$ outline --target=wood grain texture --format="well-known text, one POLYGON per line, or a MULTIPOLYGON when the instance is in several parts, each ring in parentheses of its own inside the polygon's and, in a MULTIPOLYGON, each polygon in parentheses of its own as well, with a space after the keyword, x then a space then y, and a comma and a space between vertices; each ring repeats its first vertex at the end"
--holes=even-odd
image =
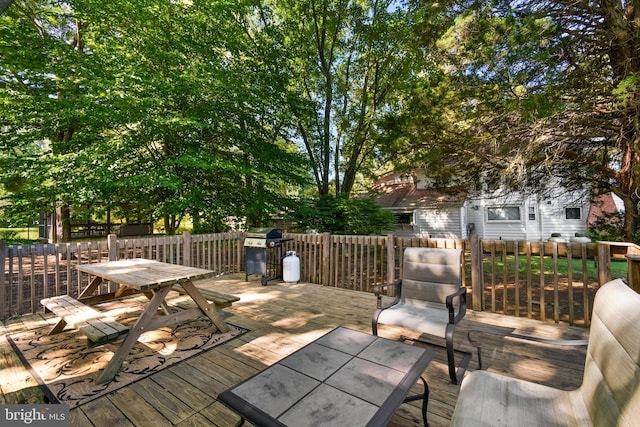
MULTIPOLYGON (((198 425, 204 419, 214 426, 233 426, 239 418, 216 399, 219 393, 272 364, 339 325, 371 333, 371 317, 376 305, 375 296, 371 293, 300 283, 294 285, 279 283, 261 286, 259 279, 245 281, 244 272, 207 279, 202 288, 241 298, 225 311, 234 315, 227 320, 238 326, 250 329, 248 333, 207 353, 190 359, 167 370, 177 377, 156 379, 154 375, 140 382, 137 387, 128 387, 71 411, 72 426, 98 425, 102 426, 121 425, 198 425), (170 394, 167 402, 157 407, 145 398, 151 393, 170 394), (144 410, 145 424, 133 413, 137 401, 147 401, 144 410), (177 409, 180 416, 169 416, 169 408, 177 409), (177 384, 188 384, 183 392, 177 390, 177 384), (184 402, 197 394, 191 402, 184 402), (206 407, 198 409, 206 401, 206 407)), ((487 339, 483 348, 483 362, 487 370, 568 389, 577 387, 582 376, 585 355, 580 348, 569 350, 502 339, 497 336, 487 339)), ((505 332, 526 333, 554 339, 583 339, 586 333, 584 329, 483 312, 469 311, 456 330, 455 346, 464 349, 473 349, 465 339, 468 329, 483 327, 505 332)), ((431 390, 427 417, 431 426, 448 426, 460 387, 449 383, 445 351, 436 348, 436 357, 425 372, 431 390)), ((10 360, 13 369, 0 371, 3 397, 7 403, 12 403, 24 389, 5 391, 4 383, 25 384, 29 374, 17 360, 10 360)), ((421 426, 420 402, 400 405, 389 426, 421 426)), ((44 322, 55 323, 55 318, 39 314, 20 320, 14 318, 2 325, 5 333, 41 326, 44 322)), ((402 335, 416 337, 416 331, 392 327, 380 327, 380 335, 389 338, 398 338, 402 335)), ((0 353, 11 353, 11 348, 0 339, 0 353)), ((475 354, 469 370, 478 369, 475 354)), ((417 382, 412 391, 419 392, 421 387, 417 382)))

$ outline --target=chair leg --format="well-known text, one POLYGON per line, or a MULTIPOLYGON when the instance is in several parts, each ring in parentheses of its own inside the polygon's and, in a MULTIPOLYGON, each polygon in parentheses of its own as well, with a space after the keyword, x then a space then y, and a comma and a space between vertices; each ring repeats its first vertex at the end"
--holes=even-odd
POLYGON ((429 346, 433 346, 446 349, 447 355, 447 359, 449 375, 452 383, 457 385, 461 382, 463 378, 469 363, 472 357, 472 352, 453 349, 453 340, 448 340, 445 338, 446 345, 442 345, 438 344, 418 338, 413 338, 405 336, 401 336, 400 341, 410 341, 423 343, 429 346), (456 369, 455 362, 455 353, 461 353, 463 356, 460 364, 456 369))
POLYGON ((372 318, 372 334, 375 336, 379 335, 378 334, 378 319, 380 315, 381 310, 379 309, 378 309, 373 313, 372 318))
POLYGON ((446 347, 448 367, 449 376, 453 384, 458 384, 458 378, 456 374, 455 359, 453 344, 453 328, 447 328, 445 340, 446 340, 446 347))
POLYGON ((472 357, 472 353, 454 349, 453 343, 454 327, 456 325, 450 324, 446 327, 445 337, 449 376, 453 384, 459 384, 463 378, 469 363, 472 357), (455 364, 455 351, 464 354, 457 370, 455 364))

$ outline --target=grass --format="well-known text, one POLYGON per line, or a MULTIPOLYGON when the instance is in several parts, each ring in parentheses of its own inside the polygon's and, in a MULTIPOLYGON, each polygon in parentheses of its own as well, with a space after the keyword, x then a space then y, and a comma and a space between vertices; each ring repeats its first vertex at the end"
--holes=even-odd
MULTIPOLYGON (((612 278, 622 278, 627 276, 627 264, 626 260, 612 260, 610 264, 612 278)), ((573 258, 571 264, 571 271, 574 278, 578 280, 582 278, 583 270, 583 260, 573 258)), ((586 259, 587 278, 594 281, 598 279, 598 272, 596 264, 593 259, 586 259)), ((558 258, 557 265, 558 275, 561 277, 568 277, 569 265, 567 258, 558 258)), ((549 275, 554 275, 554 262, 552 258, 544 257, 544 274, 549 275)), ((540 256, 531 256, 531 273, 537 276, 540 272, 540 256)), ((527 274, 527 261, 526 257, 520 256, 518 260, 519 266, 518 270, 521 277, 527 274)), ((514 256, 507 256, 507 274, 512 277, 515 273, 515 260, 514 256)), ((501 258, 496 258, 495 263, 495 274, 500 277, 503 273, 504 265, 501 258)), ((491 274, 491 260, 485 259, 483 267, 485 274, 491 274)))
POLYGON ((28 244, 37 242, 39 235, 38 236, 39 231, 37 227, 25 227, 21 228, 0 228, 0 240, 5 241, 7 245, 13 245, 28 244))

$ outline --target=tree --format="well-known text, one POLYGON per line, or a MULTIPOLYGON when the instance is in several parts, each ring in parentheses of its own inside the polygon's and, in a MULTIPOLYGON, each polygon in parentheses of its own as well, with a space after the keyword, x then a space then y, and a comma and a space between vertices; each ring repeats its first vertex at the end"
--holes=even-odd
POLYGON ((269 53, 265 45, 255 45, 245 32, 240 17, 249 12, 249 5, 202 1, 178 2, 130 0, 114 3, 91 0, 59 2, 34 2, 27 7, 19 2, 0 18, 3 28, 0 43, 3 53, 0 69, 0 114, 5 119, 0 129, 3 152, 1 174, 5 182, 21 179, 26 183, 11 193, 11 212, 50 210, 54 200, 59 206, 90 207, 93 212, 136 205, 149 208, 155 218, 164 218, 167 233, 175 232, 180 218, 188 213, 198 221, 211 220, 219 227, 227 216, 248 217, 250 222, 262 221, 269 213, 285 208, 291 203, 286 186, 304 182, 306 171, 304 160, 279 133, 287 110, 279 74, 260 72, 260 63, 269 53))
POLYGON ((381 209, 376 203, 374 198, 362 198, 350 197, 344 193, 335 196, 331 195, 324 195, 315 200, 310 200, 294 213, 294 217, 301 227, 319 232, 328 232, 333 234, 356 235, 382 234, 389 231, 392 227, 395 219, 391 211, 381 209))
POLYGON ((640 3, 605 0, 597 3, 582 1, 530 1, 514 2, 497 0, 492 2, 460 2, 448 8, 451 26, 438 41, 440 70, 428 75, 415 93, 405 115, 389 118, 387 128, 398 136, 415 142, 400 149, 400 159, 417 152, 420 165, 474 183, 480 180, 526 191, 544 192, 550 184, 576 189, 589 183, 594 193, 612 192, 621 197, 625 205, 624 237, 630 241, 638 222, 639 183, 638 154, 640 147, 638 95, 639 91, 640 43, 639 21, 640 3))
POLYGON ((350 193, 360 173, 368 173, 375 165, 377 122, 385 110, 394 107, 396 94, 422 66, 423 55, 415 41, 414 24, 418 10, 392 1, 281 0, 266 3, 260 8, 256 25, 283 34, 282 56, 288 60, 285 64, 291 75, 291 81, 281 89, 293 94, 290 108, 295 115, 295 133, 292 138, 300 142, 312 165, 315 184, 320 195, 330 194, 332 182, 334 193, 350 193))
POLYGON ((93 126, 89 114, 93 108, 86 98, 81 95, 79 88, 94 70, 83 66, 84 42, 81 38, 83 23, 71 15, 67 4, 51 2, 44 6, 37 3, 16 2, 0 19, 2 27, 0 45, 2 52, 0 84, 2 126, 0 130, 5 163, 2 168, 4 182, 20 182, 22 198, 12 204, 12 208, 20 210, 32 209, 31 216, 37 216, 38 209, 48 210, 57 209, 64 228, 62 238, 66 240, 70 237, 69 223, 67 218, 69 195, 74 192, 73 186, 65 177, 76 173, 71 146, 81 147, 86 144, 86 131, 93 126), (51 156, 41 156, 44 146, 51 156), (56 164, 50 162, 55 158, 56 164))

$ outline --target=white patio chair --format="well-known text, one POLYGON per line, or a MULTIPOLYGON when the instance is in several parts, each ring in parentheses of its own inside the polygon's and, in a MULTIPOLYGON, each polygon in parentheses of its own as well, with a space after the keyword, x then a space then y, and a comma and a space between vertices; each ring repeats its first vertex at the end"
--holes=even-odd
POLYGON ((471 352, 462 352, 454 349, 453 341, 455 327, 466 314, 466 288, 462 286, 462 249, 407 248, 404 253, 402 278, 392 283, 375 287, 374 292, 377 297, 377 307, 372 318, 372 333, 378 335, 378 324, 394 325, 408 328, 429 335, 444 339, 447 353, 449 375, 452 382, 457 385, 461 381, 471 357, 471 352), (386 306, 382 306, 381 290, 391 287, 396 287, 395 301, 386 306), (457 370, 455 364, 455 352, 463 353, 461 362, 457 370))

